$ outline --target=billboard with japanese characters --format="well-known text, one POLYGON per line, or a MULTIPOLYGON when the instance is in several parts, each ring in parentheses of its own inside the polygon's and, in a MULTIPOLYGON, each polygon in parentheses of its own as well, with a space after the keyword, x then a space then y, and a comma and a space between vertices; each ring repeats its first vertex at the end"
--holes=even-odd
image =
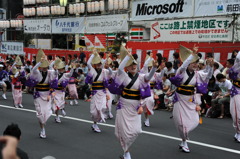
POLYGON ((23 42, 1 42, 1 43, 0 47, 1 45, 0 53, 7 54, 15 54, 20 55, 24 54, 23 48, 24 50, 23 42))
POLYGON ((99 16, 95 16, 87 17, 86 20, 85 24, 86 28, 85 33, 89 34, 93 33, 106 33, 123 32, 128 32, 128 23, 129 17, 128 19, 128 14, 114 14, 116 15, 99 16))
POLYGON ((185 19, 173 20, 155 21, 151 23, 151 33, 150 40, 153 41, 199 41, 203 42, 214 41, 232 41, 233 33, 233 27, 229 24, 232 22, 232 18, 226 17, 208 17, 210 18, 205 18, 185 19))
POLYGON ((132 5, 131 14, 132 12, 131 19, 132 21, 147 20, 153 20, 157 18, 170 18, 177 17, 175 18, 184 17, 191 17, 193 16, 194 4, 193 0, 146 0, 139 0, 137 1, 132 1, 132 5))
POLYGON ((83 33, 84 33, 84 27, 85 29, 84 23, 84 19, 83 17, 79 17, 77 18, 69 18, 53 19, 52 22, 52 33, 68 34, 83 33))
POLYGON ((232 13, 239 14, 240 12, 240 0, 196 0, 195 3, 195 16, 206 16, 219 15, 234 14, 232 13))
POLYGON ((51 28, 51 19, 39 19, 35 20, 31 19, 33 20, 24 20, 24 33, 42 33, 46 34, 47 33, 51 33, 52 29, 51 28))

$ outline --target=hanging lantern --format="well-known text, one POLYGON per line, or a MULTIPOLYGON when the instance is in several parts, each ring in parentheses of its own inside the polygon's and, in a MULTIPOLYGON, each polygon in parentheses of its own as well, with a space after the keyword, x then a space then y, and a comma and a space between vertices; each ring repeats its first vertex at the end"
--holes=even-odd
POLYGON ((0 21, 0 28, 3 28, 3 21, 0 21))
POLYGON ((41 7, 41 11, 42 11, 41 15, 44 16, 45 14, 45 7, 41 7))
POLYGON ((50 9, 47 5, 46 10, 46 15, 49 15, 50 13, 50 9))
POLYGON ((10 28, 10 21, 7 21, 7 28, 10 28))
POLYGON ((54 6, 54 15, 55 15, 59 14, 57 13, 58 11, 57 10, 57 6, 54 6))
POLYGON ((27 10, 28 10, 28 16, 32 16, 32 11, 29 7, 27 10))
POLYGON ((57 15, 57 7, 55 6, 53 6, 53 15, 57 15))
POLYGON ((17 26, 15 27, 22 28, 22 21, 21 20, 17 20, 17 26))
POLYGON ((1 23, 1 28, 4 28, 4 24, 5 24, 3 20, 1 23))
POLYGON ((84 3, 80 3, 80 13, 84 13, 85 11, 85 4, 84 3))
POLYGON ((91 4, 91 11, 94 12, 95 12, 95 3, 94 2, 90 2, 91 4))
POLYGON ((35 14, 39 15, 39 8, 36 8, 36 12, 38 13, 35 14))
POLYGON ((61 13, 61 7, 60 6, 56 6, 57 14, 58 15, 62 14, 61 13))
POLYGON ((91 13, 92 12, 91 3, 92 2, 87 2, 87 12, 91 13))
POLYGON ((35 16, 36 15, 36 11, 35 8, 31 8, 28 10, 31 10, 31 16, 35 16))
POLYGON ((114 4, 113 8, 115 9, 113 10, 118 10, 118 3, 119 5, 118 0, 114 0, 113 2, 114 4))
POLYGON ((3 21, 3 28, 7 28, 7 21, 3 21))
POLYGON ((5 21, 2 21, 1 27, 4 28, 5 28, 5 21))
POLYGON ((77 12, 77 4, 74 4, 73 7, 73 13, 76 14, 77 12))
POLYGON ((27 10, 28 14, 27 12, 28 16, 32 16, 33 14, 31 9, 29 7, 27 10))
POLYGON ((73 5, 71 3, 69 6, 69 13, 72 14, 73 14, 73 5))
POLYGON ((75 13, 80 14, 81 10, 81 6, 79 2, 77 5, 76 3, 76 10, 77 12, 75 13))
POLYGON ((104 1, 100 1, 99 3, 100 7, 100 11, 103 12, 104 10, 104 1))
POLYGON ((53 14, 54 10, 53 12, 54 8, 52 5, 50 9, 51 9, 51 13, 53 16, 54 12, 53 14))
POLYGON ((42 16, 43 12, 43 11, 42 7, 39 7, 39 15, 42 16))
POLYGON ((94 1, 96 2, 93 2, 95 6, 95 12, 99 12, 100 8, 100 3, 98 1, 94 1))
POLYGON ((28 9, 26 7, 25 12, 25 16, 29 16, 28 13, 28 9))
POLYGON ((61 7, 61 15, 64 15, 65 13, 65 7, 61 7))
POLYGON ((118 3, 119 9, 123 9, 124 4, 124 0, 119 0, 119 5, 118 3))
POLYGON ((128 0, 122 0, 124 1, 123 5, 124 3, 123 8, 124 9, 128 9, 128 0))
POLYGON ((113 10, 114 8, 113 0, 109 0, 108 3, 108 8, 109 10, 113 10))
POLYGON ((0 28, 4 28, 4 21, 1 21, 0 26, 0 28))
POLYGON ((14 20, 10 20, 10 26, 13 27, 14 27, 14 20))
POLYGON ((27 9, 23 8, 23 13, 24 17, 26 14, 26 10, 27 9))

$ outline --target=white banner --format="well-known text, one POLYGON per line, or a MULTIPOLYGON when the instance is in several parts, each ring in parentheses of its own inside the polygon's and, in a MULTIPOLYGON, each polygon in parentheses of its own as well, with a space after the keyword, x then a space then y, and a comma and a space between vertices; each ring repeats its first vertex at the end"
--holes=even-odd
POLYGON ((42 33, 46 34, 47 33, 51 33, 51 20, 49 19, 39 19, 37 20, 24 20, 24 33, 42 33))
POLYGON ((78 17, 80 18, 70 18, 54 19, 52 21, 52 33, 58 33, 69 34, 73 33, 71 34, 80 33, 84 33, 84 18, 82 17, 78 17))
POLYGON ((32 42, 33 45, 34 43, 35 47, 35 48, 44 49, 52 49, 52 40, 50 39, 33 39, 32 42))
POLYGON ((193 0, 146 0, 140 0, 136 1, 133 1, 132 4, 132 14, 131 19, 132 21, 147 20, 153 20, 157 18, 161 18, 186 17, 192 17, 193 15, 193 8, 194 8, 193 4, 193 0))
POLYGON ((239 14, 240 12, 240 0, 198 0, 196 1, 195 2, 195 16, 209 16, 216 15, 231 14, 236 13, 234 14, 239 14))
POLYGON ((127 14, 117 14, 115 15, 101 16, 97 16, 87 17, 86 20, 86 32, 84 33, 107 33, 124 32, 128 32, 128 19, 129 19, 127 14))
POLYGON ((15 54, 20 55, 24 54, 23 48, 24 50, 23 42, 1 42, 1 53, 6 54, 15 54))
POLYGON ((220 17, 213 17, 211 18, 206 18, 184 19, 174 20, 156 21, 151 23, 151 33, 150 40, 153 41, 172 41, 170 42, 177 41, 199 41, 203 42, 216 41, 232 41, 233 31, 233 27, 228 25, 232 22, 232 18, 220 17))

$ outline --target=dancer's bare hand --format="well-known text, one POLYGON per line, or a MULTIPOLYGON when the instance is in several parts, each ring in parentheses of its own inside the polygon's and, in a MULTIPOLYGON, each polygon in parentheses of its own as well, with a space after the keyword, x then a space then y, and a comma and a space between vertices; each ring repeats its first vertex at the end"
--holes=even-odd
POLYGON ((158 66, 158 61, 157 60, 153 60, 152 63, 153 63, 153 67, 157 68, 158 66))
POLYGON ((198 104, 196 107, 196 111, 201 111, 201 108, 198 104))
POLYGON ((198 48, 198 45, 197 47, 195 43, 193 49, 193 54, 197 54, 199 46, 198 48))
POLYGON ((142 114, 143 112, 143 107, 141 105, 138 110, 138 114, 142 114))

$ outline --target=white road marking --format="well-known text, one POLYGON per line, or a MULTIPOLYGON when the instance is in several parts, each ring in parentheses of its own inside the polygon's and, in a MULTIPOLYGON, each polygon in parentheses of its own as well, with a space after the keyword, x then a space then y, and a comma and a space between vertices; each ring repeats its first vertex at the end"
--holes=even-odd
MULTIPOLYGON (((189 141, 187 142, 193 144, 206 147, 215 149, 224 151, 233 153, 240 154, 240 151, 224 147, 213 145, 196 141, 189 141)), ((162 134, 145 131, 142 131, 143 134, 145 134, 160 137, 169 139, 174 140, 181 141, 181 138, 179 138, 162 134)), ((0 105, 0 107, 5 108, 17 110, 29 112, 36 113, 36 112, 37 111, 28 109, 20 108, 19 109, 12 106, 2 105, 0 105)), ((63 118, 68 119, 83 122, 92 124, 93 122, 89 120, 86 120, 73 117, 66 116, 63 118)), ((99 125, 115 128, 115 125, 108 124, 104 123, 99 123, 99 125)), ((55 116, 54 114, 51 116, 55 116)))

